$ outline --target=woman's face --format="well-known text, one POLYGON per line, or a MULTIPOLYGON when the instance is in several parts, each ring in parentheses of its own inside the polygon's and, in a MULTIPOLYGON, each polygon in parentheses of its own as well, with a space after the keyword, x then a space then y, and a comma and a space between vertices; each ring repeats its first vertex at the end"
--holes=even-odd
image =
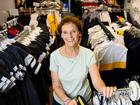
POLYGON ((61 31, 61 36, 64 41, 65 45, 70 46, 68 47, 72 47, 79 44, 81 36, 81 32, 79 32, 79 31, 75 24, 71 23, 67 23, 63 25, 61 31))

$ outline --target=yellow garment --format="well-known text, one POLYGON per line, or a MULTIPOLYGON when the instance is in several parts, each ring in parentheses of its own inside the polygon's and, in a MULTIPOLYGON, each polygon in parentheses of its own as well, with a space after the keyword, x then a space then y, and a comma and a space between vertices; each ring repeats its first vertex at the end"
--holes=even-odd
POLYGON ((58 22, 55 14, 53 10, 52 13, 47 16, 48 21, 49 25, 49 30, 52 36, 55 36, 55 32, 56 32, 58 26, 58 22))
POLYGON ((108 0, 109 4, 111 5, 118 6, 118 4, 116 0, 108 0))
POLYGON ((122 35, 123 37, 124 33, 124 30, 118 30, 117 33, 118 35, 122 35))
POLYGON ((17 4, 17 6, 19 6, 21 2, 21 0, 16 0, 17 4))

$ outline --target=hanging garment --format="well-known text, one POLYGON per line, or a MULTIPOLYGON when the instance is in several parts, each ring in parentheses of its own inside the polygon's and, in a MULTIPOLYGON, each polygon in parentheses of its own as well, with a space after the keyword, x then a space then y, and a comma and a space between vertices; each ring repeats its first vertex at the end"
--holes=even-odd
POLYGON ((55 11, 51 11, 47 16, 47 18, 46 23, 49 28, 49 30, 52 36, 55 36, 58 25, 60 21, 60 17, 55 11))
POLYGON ((140 33, 139 29, 138 29, 134 27, 132 27, 130 33, 129 31, 125 31, 124 35, 124 39, 125 45, 128 49, 127 60, 127 70, 129 74, 127 75, 131 76, 135 74, 139 75, 140 74, 139 70, 140 66, 139 62, 140 56, 139 57, 140 49, 139 51, 140 47, 140 36, 139 38, 140 33))
POLYGON ((127 48, 125 46, 118 44, 113 41, 106 41, 102 43, 97 45, 96 46, 94 50, 95 55, 98 67, 99 67, 100 73, 102 78, 106 84, 107 85, 113 86, 114 85, 118 87, 123 87, 125 81, 126 75, 126 62, 127 52, 127 48))
POLYGON ((120 68, 125 69, 126 67, 126 62, 127 48, 123 46, 113 42, 113 41, 106 41, 96 46, 94 50, 95 56, 97 60, 97 64, 99 67, 99 69, 100 71, 105 70, 113 70, 115 68, 120 68))

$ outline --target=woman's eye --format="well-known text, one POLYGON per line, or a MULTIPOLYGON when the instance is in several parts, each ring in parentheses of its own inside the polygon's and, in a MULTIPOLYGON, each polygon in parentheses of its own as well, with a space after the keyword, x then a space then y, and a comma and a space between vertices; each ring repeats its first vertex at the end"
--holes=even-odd
POLYGON ((71 32, 76 33, 75 29, 74 31, 71 32))
POLYGON ((72 33, 77 33, 78 31, 77 30, 73 30, 72 33))
POLYGON ((64 31, 63 34, 67 34, 68 33, 64 31))
POLYGON ((63 31, 62 34, 74 34, 78 32, 79 31, 73 30, 69 32, 65 31, 63 31))

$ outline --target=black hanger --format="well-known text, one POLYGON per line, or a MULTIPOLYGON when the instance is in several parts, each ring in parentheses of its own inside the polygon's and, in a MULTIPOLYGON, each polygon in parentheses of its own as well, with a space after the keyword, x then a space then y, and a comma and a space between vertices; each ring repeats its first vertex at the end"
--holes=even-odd
POLYGON ((100 19, 96 17, 95 20, 95 22, 96 20, 98 24, 99 24, 106 34, 109 40, 114 40, 115 38, 112 34, 106 27, 100 20, 100 19))
POLYGON ((80 105, 88 105, 88 104, 85 100, 81 95, 78 95, 77 98, 77 104, 80 105))

